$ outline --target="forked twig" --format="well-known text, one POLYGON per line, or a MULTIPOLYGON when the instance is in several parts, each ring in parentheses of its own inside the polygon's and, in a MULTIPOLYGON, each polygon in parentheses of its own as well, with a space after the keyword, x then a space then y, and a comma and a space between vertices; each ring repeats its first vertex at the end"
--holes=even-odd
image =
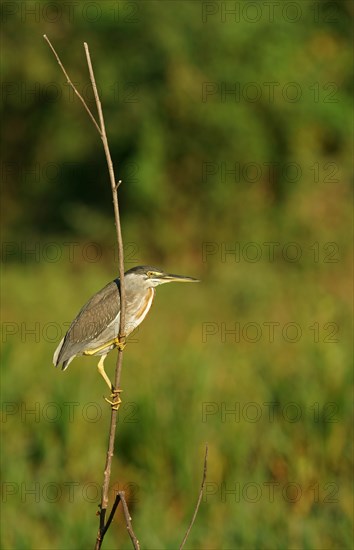
POLYGON ((183 549, 192 528, 197 515, 203 494, 206 479, 207 473, 207 465, 208 449, 208 445, 206 444, 204 461, 203 476, 201 486, 197 503, 194 512, 192 519, 183 539, 183 540, 179 548, 179 550, 183 549))
POLYGON ((117 493, 116 498, 113 505, 109 516, 106 522, 106 523, 103 527, 102 534, 102 538, 103 538, 111 523, 113 519, 117 508, 121 499, 120 495, 121 494, 117 493))
POLYGON ((101 135, 101 130, 96 121, 92 113, 84 99, 78 91, 74 84, 72 82, 59 57, 56 51, 47 36, 44 34, 43 36, 45 40, 46 40, 54 55, 59 65, 67 80, 67 82, 71 87, 77 96, 78 96, 87 112, 94 124, 96 128, 100 135, 101 135))
MULTIPOLYGON (((87 104, 71 80, 50 40, 45 34, 44 37, 53 53, 69 84, 79 98, 97 130, 102 140, 109 172, 113 200, 119 259, 120 293, 121 302, 120 316, 119 339, 124 341, 125 335, 125 295, 124 272, 123 239, 122 238, 117 190, 122 181, 116 181, 107 137, 102 109, 92 66, 88 45, 84 43, 85 52, 92 86, 99 118, 99 125, 87 104)), ((140 550, 139 542, 133 530, 129 511, 124 491, 118 492, 107 521, 105 521, 108 504, 108 494, 114 448, 114 442, 117 423, 117 410, 112 408, 108 447, 105 466, 99 517, 99 527, 96 541, 95 550, 100 550, 104 537, 111 524, 120 500, 122 504, 128 533, 130 537, 135 550, 140 550)), ((198 512, 204 489, 207 472, 208 445, 206 445, 203 476, 198 499, 192 519, 181 544, 179 550, 183 549, 192 528, 198 512)), ((123 355, 123 351, 119 348, 115 374, 115 387, 119 389, 123 355)))

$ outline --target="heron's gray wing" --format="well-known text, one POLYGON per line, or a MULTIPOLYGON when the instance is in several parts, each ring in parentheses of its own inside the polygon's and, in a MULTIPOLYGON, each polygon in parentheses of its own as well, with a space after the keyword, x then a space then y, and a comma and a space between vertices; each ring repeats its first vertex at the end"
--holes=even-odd
POLYGON ((59 352, 55 354, 54 359, 56 365, 68 360, 70 358, 85 351, 87 345, 96 339, 118 315, 120 310, 119 280, 115 280, 107 285, 93 296, 82 308, 71 324, 65 336, 59 352))

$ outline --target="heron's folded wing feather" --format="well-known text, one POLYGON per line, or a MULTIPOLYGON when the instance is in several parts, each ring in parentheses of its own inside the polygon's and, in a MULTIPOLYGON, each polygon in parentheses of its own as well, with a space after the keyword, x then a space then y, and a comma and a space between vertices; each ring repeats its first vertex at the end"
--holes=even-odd
POLYGON ((120 309, 119 281, 115 280, 107 285, 97 293, 85 304, 71 324, 67 332, 62 346, 57 356, 57 364, 68 359, 73 355, 81 353, 85 350, 85 346, 94 340, 112 323, 119 313, 120 309))

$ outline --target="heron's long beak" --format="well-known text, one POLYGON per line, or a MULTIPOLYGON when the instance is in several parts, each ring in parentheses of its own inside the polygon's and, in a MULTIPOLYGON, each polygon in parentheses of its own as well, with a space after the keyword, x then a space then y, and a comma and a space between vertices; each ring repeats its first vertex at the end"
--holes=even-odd
POLYGON ((161 282, 200 282, 199 279, 198 279, 191 277, 184 276, 172 274, 165 274, 161 276, 161 282))

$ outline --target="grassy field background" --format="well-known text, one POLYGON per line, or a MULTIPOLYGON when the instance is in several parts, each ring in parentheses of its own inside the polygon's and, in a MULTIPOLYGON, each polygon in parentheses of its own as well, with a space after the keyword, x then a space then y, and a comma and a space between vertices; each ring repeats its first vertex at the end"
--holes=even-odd
MULTIPOLYGON (((337 263, 287 263, 279 260, 272 263, 222 262, 199 263, 183 259, 183 270, 170 259, 167 267, 202 277, 201 284, 193 287, 172 285, 158 289, 153 309, 126 349, 122 382, 123 404, 120 412, 112 479, 112 495, 115 488, 126 488, 137 533, 146 548, 176 548, 191 515, 200 482, 205 441, 209 444, 208 474, 205 497, 189 543, 190 548, 351 548, 351 429, 350 312, 346 300, 350 293, 350 278, 343 269, 344 257, 337 263), (270 337, 270 323, 274 322, 274 336, 270 337)), ((78 358, 64 374, 50 364, 59 337, 55 339, 88 296, 109 279, 109 270, 101 265, 66 265, 65 261, 54 264, 43 263, 6 267, 5 276, 2 383, 3 391, 3 430, 6 453, 3 468, 3 548, 86 548, 92 543, 97 525, 96 512, 103 467, 110 410, 102 398, 107 392, 91 358, 78 358)), ((122 518, 119 513, 105 544, 107 548, 129 547, 122 518)), ((112 377, 114 360, 112 353, 107 362, 112 377)))
MULTIPOLYGON (((352 549, 352 259, 351 248, 352 216, 351 42, 349 29, 353 11, 350 3, 293 3, 302 17, 291 24, 292 13, 277 12, 273 21, 265 9, 253 24, 251 3, 236 3, 241 11, 238 20, 224 12, 229 3, 149 2, 101 3, 93 22, 92 2, 54 22, 53 5, 44 3, 37 18, 24 13, 25 2, 6 12, 4 45, 10 55, 3 61, 4 95, 3 224, 2 263, 2 488, 1 549, 85 549, 94 545, 109 423, 110 409, 102 397, 108 395, 93 358, 77 358, 64 374, 52 366, 52 355, 68 325, 88 298, 117 275, 113 218, 107 172, 100 144, 79 105, 68 97, 60 72, 40 36, 45 32, 52 38, 81 89, 88 84, 81 43, 88 40, 101 87, 113 157, 119 169, 123 233, 126 245, 126 268, 145 263, 202 279, 198 285, 166 285, 158 289, 151 312, 125 348, 122 378, 123 390, 111 483, 111 502, 117 489, 125 489, 136 533, 144 549, 178 549, 194 509, 202 476, 205 444, 209 445, 208 473, 203 502, 186 547, 193 549, 352 549), (276 82, 274 102, 266 94, 268 82, 276 82), (251 93, 256 83, 262 93, 257 100, 251 93), (240 99, 226 91, 241 89, 240 99)), ((120 509, 102 546, 107 549, 131 547, 120 509)), ((108 374, 113 377, 115 352, 106 361, 108 374)))

